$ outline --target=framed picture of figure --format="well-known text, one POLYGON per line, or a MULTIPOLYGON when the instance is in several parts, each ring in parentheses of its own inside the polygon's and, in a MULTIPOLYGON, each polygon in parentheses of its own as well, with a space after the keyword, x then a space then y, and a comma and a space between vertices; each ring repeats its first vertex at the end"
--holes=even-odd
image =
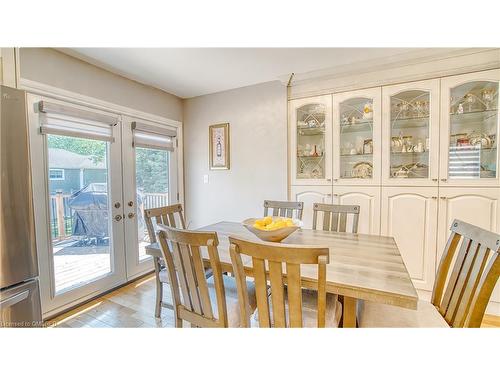
POLYGON ((213 170, 222 169, 230 169, 230 144, 229 127, 229 123, 225 123, 223 124, 218 124, 209 126, 209 168, 213 170))

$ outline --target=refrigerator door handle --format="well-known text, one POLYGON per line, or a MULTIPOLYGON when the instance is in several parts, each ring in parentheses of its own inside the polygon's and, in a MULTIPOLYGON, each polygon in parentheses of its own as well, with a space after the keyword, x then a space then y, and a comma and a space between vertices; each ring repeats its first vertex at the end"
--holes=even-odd
POLYGON ((29 294, 29 290, 26 290, 22 292, 8 298, 2 301, 0 301, 0 309, 5 309, 10 307, 28 298, 29 294))

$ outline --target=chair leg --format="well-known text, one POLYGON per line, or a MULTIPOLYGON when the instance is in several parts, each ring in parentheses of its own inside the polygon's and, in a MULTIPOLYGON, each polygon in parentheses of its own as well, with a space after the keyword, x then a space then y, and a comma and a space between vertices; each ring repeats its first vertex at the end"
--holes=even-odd
POLYGON ((162 301, 163 295, 163 284, 160 280, 159 275, 160 270, 160 266, 157 260, 158 259, 154 259, 155 272, 156 286, 156 297, 155 312, 155 316, 156 318, 160 318, 161 314, 162 301))

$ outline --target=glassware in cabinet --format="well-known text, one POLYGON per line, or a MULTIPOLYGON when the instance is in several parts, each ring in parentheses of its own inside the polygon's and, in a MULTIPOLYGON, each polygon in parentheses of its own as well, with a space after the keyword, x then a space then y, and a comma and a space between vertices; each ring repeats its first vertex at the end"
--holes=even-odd
POLYGON ((331 183, 331 95, 308 99, 299 99, 291 102, 292 122, 293 129, 292 142, 292 166, 294 173, 295 184, 314 184, 331 183))
POLYGON ((430 125, 430 95, 428 91, 418 90, 410 90, 391 96, 390 101, 390 178, 395 179, 403 178, 420 179, 428 179, 429 175, 430 125))
POLYGON ((380 173, 380 126, 381 113, 380 103, 381 93, 380 88, 375 88, 344 93, 334 94, 333 100, 334 104, 334 150, 335 154, 334 163, 334 182, 342 185, 357 184, 363 184, 370 185, 379 183, 380 173))
POLYGON ((495 179, 497 175, 498 112, 498 96, 499 86, 498 82, 484 81, 474 81, 465 83, 450 89, 448 149, 448 179, 453 180, 464 180, 495 179))
POLYGON ((382 135, 383 139, 382 168, 382 180, 384 185, 391 186, 437 186, 439 174, 439 148, 440 79, 433 79, 388 86, 383 88, 383 116, 382 135))

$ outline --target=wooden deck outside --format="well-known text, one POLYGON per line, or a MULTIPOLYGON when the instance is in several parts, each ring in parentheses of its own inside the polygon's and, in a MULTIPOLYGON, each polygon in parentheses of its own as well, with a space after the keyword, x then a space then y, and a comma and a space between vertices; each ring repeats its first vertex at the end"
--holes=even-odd
POLYGON ((65 289, 83 284, 105 275, 111 271, 111 267, 109 246, 62 246, 54 246, 54 271, 56 291, 59 292, 65 289))

